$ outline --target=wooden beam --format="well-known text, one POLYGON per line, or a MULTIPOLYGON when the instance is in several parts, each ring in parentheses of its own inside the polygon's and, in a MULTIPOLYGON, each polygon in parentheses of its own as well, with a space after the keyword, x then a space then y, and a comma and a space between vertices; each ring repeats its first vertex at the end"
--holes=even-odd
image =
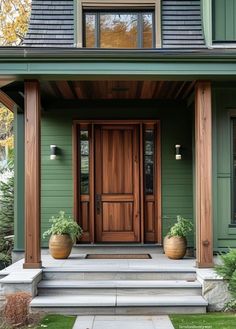
POLYGON ((211 92, 211 83, 206 81, 200 81, 196 83, 195 90, 195 137, 196 159, 196 238, 197 260, 197 267, 213 267, 213 244, 212 221, 212 115, 211 92))
POLYGON ((0 91, 0 103, 1 103, 6 107, 12 112, 14 112, 14 106, 16 105, 14 101, 6 94, 1 90, 0 91))
POLYGON ((40 232, 40 158, 40 90, 38 81, 25 81, 25 262, 23 265, 24 268, 40 268, 42 265, 41 260, 40 239, 41 241, 40 232))

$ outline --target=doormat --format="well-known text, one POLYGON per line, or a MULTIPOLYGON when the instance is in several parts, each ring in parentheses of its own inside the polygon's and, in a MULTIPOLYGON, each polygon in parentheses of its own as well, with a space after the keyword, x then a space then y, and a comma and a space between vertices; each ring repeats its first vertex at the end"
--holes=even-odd
POLYGON ((150 254, 87 254, 85 258, 88 259, 150 259, 152 258, 150 254))

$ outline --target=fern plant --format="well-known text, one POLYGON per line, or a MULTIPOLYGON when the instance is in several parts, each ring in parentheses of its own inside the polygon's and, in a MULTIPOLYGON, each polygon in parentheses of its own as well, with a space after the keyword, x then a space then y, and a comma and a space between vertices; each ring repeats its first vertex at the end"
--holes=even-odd
POLYGON ((236 249, 229 249, 229 252, 225 254, 220 255, 220 258, 222 262, 223 263, 215 266, 215 271, 225 280, 229 283, 229 291, 230 291, 233 298, 236 299, 236 249))
POLYGON ((8 240, 4 238, 7 236, 12 236, 14 232, 14 186, 13 167, 13 163, 9 161, 8 165, 1 170, 1 174, 6 176, 5 174, 7 173, 7 179, 0 181, 0 261, 6 266, 10 264, 11 262, 12 239, 8 240))
POLYGON ((77 237, 79 239, 83 232, 81 227, 76 223, 76 221, 69 216, 66 215, 64 211, 59 211, 59 213, 56 217, 52 216, 50 220, 48 221, 52 223, 52 224, 50 228, 46 231, 43 234, 43 238, 46 238, 47 236, 54 235, 59 235, 68 234, 71 238, 74 244, 76 240, 77 237))

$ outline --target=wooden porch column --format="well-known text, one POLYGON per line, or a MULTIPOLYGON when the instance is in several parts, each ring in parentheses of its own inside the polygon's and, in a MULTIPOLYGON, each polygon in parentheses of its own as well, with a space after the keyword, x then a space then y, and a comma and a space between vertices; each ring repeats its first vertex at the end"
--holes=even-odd
POLYGON ((25 268, 40 268, 42 264, 41 261, 40 238, 40 162, 40 93, 38 81, 25 81, 25 262, 23 266, 25 268))
POLYGON ((207 81, 200 81, 196 83, 195 92, 195 137, 196 159, 196 235, 197 267, 213 267, 213 243, 212 220, 212 115, 211 92, 211 83, 207 81))

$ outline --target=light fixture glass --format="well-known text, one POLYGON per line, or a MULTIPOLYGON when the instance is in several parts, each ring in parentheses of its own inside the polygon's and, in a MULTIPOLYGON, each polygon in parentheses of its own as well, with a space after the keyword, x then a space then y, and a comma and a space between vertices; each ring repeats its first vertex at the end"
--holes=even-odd
POLYGON ((55 160, 57 156, 56 152, 57 146, 55 145, 50 145, 50 160, 55 160))
POLYGON ((176 160, 181 160, 182 158, 180 151, 181 145, 177 144, 178 145, 175 145, 176 152, 175 156, 176 160))

